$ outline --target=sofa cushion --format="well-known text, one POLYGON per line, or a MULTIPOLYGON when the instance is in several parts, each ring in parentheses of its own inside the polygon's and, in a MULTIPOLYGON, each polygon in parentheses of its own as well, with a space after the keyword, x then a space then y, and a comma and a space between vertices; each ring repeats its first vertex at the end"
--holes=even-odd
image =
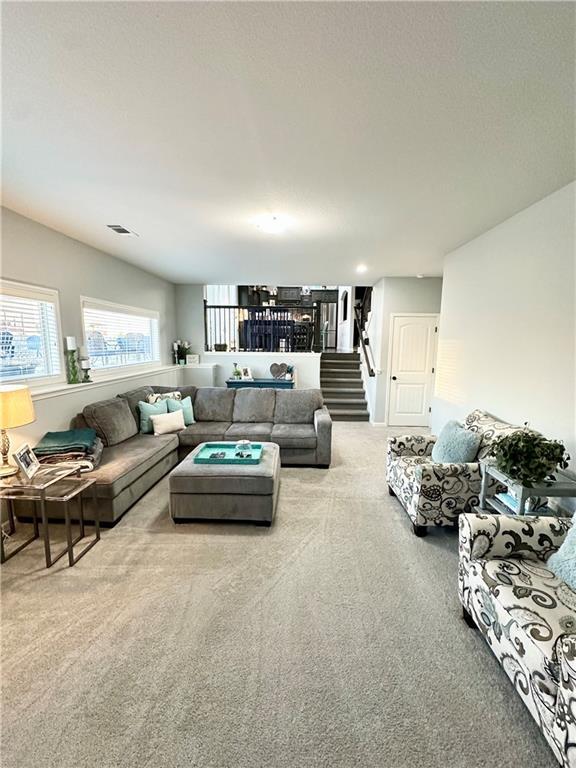
POLYGON ((495 438, 513 433, 520 428, 502 421, 482 410, 476 409, 467 416, 465 420, 465 428, 481 435, 481 441, 477 456, 478 461, 488 456, 490 450, 491 444, 495 438))
POLYGON ((519 650, 522 658, 530 670, 538 670, 535 681, 542 692, 544 684, 548 693, 554 698, 559 672, 559 652, 561 638, 576 632, 576 594, 550 571, 544 564, 520 558, 495 558, 487 560, 474 560, 469 574, 471 599, 475 615, 482 625, 482 631, 493 637, 493 651, 499 656, 497 645, 509 642, 517 655, 519 650))
POLYGON ((301 390, 277 390, 274 417, 275 424, 313 424, 314 420, 314 412, 323 406, 323 399, 321 391, 317 389, 303 389, 301 390))
POLYGON ((203 442, 220 442, 225 440, 225 436, 227 431, 231 425, 231 422, 205 422, 197 421, 180 432, 178 436, 181 446, 195 446, 203 442))
POLYGON ((168 401, 164 400, 154 403, 149 403, 142 401, 138 404, 138 409, 140 413, 140 434, 151 434, 154 430, 151 420, 151 416, 169 413, 168 412, 168 401))
POLYGON ((153 427, 155 436, 174 433, 182 431, 185 427, 184 415, 182 410, 175 411, 150 416, 153 427))
POLYGON ((240 422, 232 424, 226 432, 225 439, 235 441, 245 439, 256 441, 270 441, 273 427, 273 422, 260 422, 256 423, 240 422))
POLYGON ((148 402, 148 398, 153 392, 152 387, 148 386, 144 386, 124 393, 120 393, 117 397, 125 399, 127 401, 137 425, 141 424, 140 423, 139 402, 141 401, 148 402))
POLYGON ((276 391, 271 389, 244 388, 246 389, 239 389, 236 393, 234 404, 233 417, 233 422, 272 422, 274 417, 274 411, 276 399, 276 391))
POLYGON ((170 399, 180 401, 182 398, 181 392, 177 390, 171 390, 165 393, 152 393, 148 398, 148 402, 153 404, 158 402, 162 400, 166 400, 170 399))
POLYGON ((317 440, 315 428, 312 424, 275 424, 272 430, 272 434, 271 439, 281 447, 288 448, 316 448, 317 440))
POLYGON ((88 476, 96 481, 97 495, 101 498, 114 498, 166 456, 178 449, 178 438, 174 435, 168 435, 155 437, 151 435, 137 435, 120 445, 104 448, 101 465, 88 476))
POLYGON ((95 429, 105 446, 112 446, 124 442, 138 433, 138 428, 126 399, 117 397, 107 400, 101 401, 85 406, 83 414, 89 427, 95 429))
POLYGON ((174 400, 170 398, 166 399, 169 413, 179 410, 183 412, 185 425, 187 426, 195 422, 191 396, 186 397, 178 400, 174 400))
POLYGON ((197 390, 194 402, 194 413, 197 421, 228 422, 232 422, 233 418, 233 410, 235 394, 235 390, 231 389, 212 387, 203 387, 197 390))
POLYGON ((444 463, 466 463, 474 461, 478 452, 481 440, 481 434, 465 428, 457 421, 449 421, 445 424, 433 446, 431 455, 433 462, 444 463))
POLYGON ((547 561, 547 566, 556 576, 567 584, 572 590, 576 591, 576 514, 573 518, 573 525, 568 532, 558 551, 553 553, 547 561))
POLYGON ((181 395, 182 399, 189 396, 194 400, 197 389, 197 387, 193 386, 183 386, 179 387, 169 386, 158 386, 152 385, 151 390, 152 388, 153 393, 161 394, 165 394, 177 390, 181 395))

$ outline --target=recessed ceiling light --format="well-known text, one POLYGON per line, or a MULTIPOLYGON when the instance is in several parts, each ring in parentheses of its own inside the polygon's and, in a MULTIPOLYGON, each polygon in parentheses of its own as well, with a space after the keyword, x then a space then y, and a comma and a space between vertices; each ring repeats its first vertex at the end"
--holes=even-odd
POLYGON ((121 225, 108 225, 106 226, 115 232, 120 235, 125 236, 139 237, 138 233, 130 230, 121 225))
POLYGON ((266 214, 258 217, 255 221, 256 227, 263 232, 270 234, 281 234, 285 232, 290 223, 288 217, 277 214, 266 214))
POLYGON ((356 267, 356 271, 359 273, 365 273, 367 270, 368 269, 366 265, 365 264, 361 264, 356 267))

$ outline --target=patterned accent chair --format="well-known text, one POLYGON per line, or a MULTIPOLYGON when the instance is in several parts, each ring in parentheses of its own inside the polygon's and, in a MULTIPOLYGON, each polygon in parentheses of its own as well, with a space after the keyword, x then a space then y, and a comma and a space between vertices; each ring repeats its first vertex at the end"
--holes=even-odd
POLYGON ((545 567, 548 557, 559 548, 572 524, 572 520, 552 517, 515 517, 485 514, 467 514, 460 517, 459 542, 459 594, 464 616, 468 624, 479 629, 543 733, 559 763, 565 768, 576 768, 576 593, 545 567))
MULTIPOLYGON (((387 479, 390 494, 397 497, 412 520, 414 533, 418 536, 424 536, 430 526, 455 526, 461 513, 474 512, 478 506, 481 482, 480 460, 486 457, 495 438, 515 431, 520 428, 498 420, 493 416, 481 410, 475 410, 465 418, 465 428, 481 434, 481 441, 476 461, 462 464, 432 462, 431 453, 437 437, 417 435, 388 438, 387 469, 387 479)), ((495 480, 488 485, 491 492, 494 488, 495 480)))

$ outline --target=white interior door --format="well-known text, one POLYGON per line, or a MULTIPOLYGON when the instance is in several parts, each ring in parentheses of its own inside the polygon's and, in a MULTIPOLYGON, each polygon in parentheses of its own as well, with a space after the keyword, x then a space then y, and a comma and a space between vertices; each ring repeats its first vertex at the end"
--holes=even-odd
POLYGON ((388 425, 393 426, 427 426, 429 422, 429 411, 433 388, 438 317, 437 315, 397 315, 392 317, 390 367, 389 372, 388 425))

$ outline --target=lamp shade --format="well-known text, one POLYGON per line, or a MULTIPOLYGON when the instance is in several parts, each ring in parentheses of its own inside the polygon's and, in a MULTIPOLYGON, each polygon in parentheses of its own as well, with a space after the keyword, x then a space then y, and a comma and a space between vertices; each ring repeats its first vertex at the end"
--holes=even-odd
POLYGON ((24 385, 5 385, 0 387, 0 429, 9 429, 23 426, 34 421, 35 417, 34 407, 28 387, 24 385))

